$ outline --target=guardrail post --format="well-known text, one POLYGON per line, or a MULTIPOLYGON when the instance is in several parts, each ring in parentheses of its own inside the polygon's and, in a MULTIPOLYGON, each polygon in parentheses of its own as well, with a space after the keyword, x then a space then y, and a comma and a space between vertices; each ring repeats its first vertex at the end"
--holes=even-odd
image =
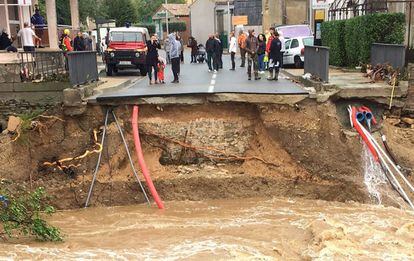
POLYGON ((75 52, 68 52, 67 55, 68 59, 69 75, 70 81, 73 86, 79 85, 98 80, 99 79, 98 75, 96 51, 77 51, 75 52))
POLYGON ((322 46, 305 46, 304 63, 304 74, 309 73, 320 78, 324 82, 329 82, 329 48, 322 46))
POLYGON ((393 68, 402 70, 405 66, 405 52, 406 50, 404 45, 393 44, 373 43, 371 47, 371 64, 375 66, 375 65, 380 64, 390 64, 393 68))

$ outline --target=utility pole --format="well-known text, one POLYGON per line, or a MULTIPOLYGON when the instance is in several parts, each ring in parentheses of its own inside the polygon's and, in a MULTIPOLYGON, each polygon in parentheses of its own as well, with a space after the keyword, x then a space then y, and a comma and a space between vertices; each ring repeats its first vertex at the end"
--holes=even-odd
POLYGON ((230 7, 230 1, 227 1, 228 21, 228 46, 229 48, 230 40, 230 34, 232 30, 231 16, 230 7))
POLYGON ((168 17, 168 12, 167 8, 168 0, 165 0, 165 6, 166 4, 165 10, 166 16, 165 14, 166 22, 166 28, 167 38, 169 34, 169 30, 168 17))

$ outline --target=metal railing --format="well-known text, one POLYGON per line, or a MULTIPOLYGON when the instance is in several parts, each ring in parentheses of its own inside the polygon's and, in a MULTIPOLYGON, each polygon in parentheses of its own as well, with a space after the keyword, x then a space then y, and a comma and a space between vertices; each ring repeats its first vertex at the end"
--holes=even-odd
POLYGON ((304 60, 304 70, 305 74, 309 72, 312 76, 320 78, 324 82, 329 82, 329 48, 321 46, 305 46, 304 60))
POLYGON ((70 81, 73 86, 76 86, 98 80, 98 73, 96 52, 92 51, 75 52, 51 51, 37 51, 33 52, 21 52, 17 54, 17 58, 5 63, 0 64, 0 83, 42 82, 49 81, 55 81, 66 82, 70 81))
POLYGON ((64 53, 60 51, 49 51, 45 52, 23 52, 19 53, 20 57, 20 62, 21 70, 20 75, 22 81, 32 81, 36 80, 41 81, 53 80, 57 80, 67 75, 68 71, 66 66, 64 53))
POLYGON ((367 14, 373 13, 388 12, 388 0, 355 0, 351 1, 347 0, 335 0, 330 6, 328 12, 328 16, 329 20, 343 20, 358 16, 361 16, 367 14))
POLYGON ((399 68, 401 71, 405 66, 405 57, 406 49, 404 45, 390 44, 377 43, 373 43, 371 47, 371 64, 375 66, 375 65, 380 64, 387 64, 391 65, 395 69, 399 68))

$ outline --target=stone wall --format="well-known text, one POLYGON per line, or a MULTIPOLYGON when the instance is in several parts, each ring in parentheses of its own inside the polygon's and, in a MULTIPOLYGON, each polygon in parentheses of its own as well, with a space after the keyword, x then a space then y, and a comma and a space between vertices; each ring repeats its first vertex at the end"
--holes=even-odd
POLYGON ((9 115, 13 115, 29 113, 38 110, 45 110, 62 103, 63 99, 63 89, 70 87, 69 82, 52 82, 34 83, 28 82, 30 83, 0 83, 0 119, 6 120, 9 115))
POLYGON ((171 140, 182 142, 198 148, 211 147, 225 152, 229 155, 244 155, 250 144, 250 140, 253 136, 253 121, 237 117, 230 119, 208 118, 200 118, 185 122, 178 122, 159 117, 155 118, 144 118, 140 124, 140 131, 148 142, 164 150, 159 161, 163 164, 196 164, 203 160, 204 155, 212 157, 222 156, 221 154, 210 150, 197 149, 197 153, 192 150, 171 142, 171 140))

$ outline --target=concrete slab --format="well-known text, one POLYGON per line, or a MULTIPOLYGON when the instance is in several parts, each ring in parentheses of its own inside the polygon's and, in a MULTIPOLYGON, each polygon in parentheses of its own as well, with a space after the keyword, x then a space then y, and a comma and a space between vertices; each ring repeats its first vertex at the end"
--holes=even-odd
POLYGON ((173 80, 170 66, 167 66, 165 72, 166 80, 166 84, 149 85, 148 78, 142 79, 123 89, 102 94, 96 97, 97 102, 102 102, 104 103, 125 100, 130 100, 136 98, 163 97, 190 95, 199 95, 223 93, 248 94, 275 95, 306 95, 309 93, 299 85, 283 77, 278 81, 267 81, 264 74, 261 80, 255 81, 256 80, 248 81, 247 77, 246 68, 239 68, 235 71, 229 71, 230 59, 228 56, 224 56, 224 69, 216 73, 209 73, 206 64, 182 64, 181 68, 180 83, 176 84, 168 83, 173 80))

